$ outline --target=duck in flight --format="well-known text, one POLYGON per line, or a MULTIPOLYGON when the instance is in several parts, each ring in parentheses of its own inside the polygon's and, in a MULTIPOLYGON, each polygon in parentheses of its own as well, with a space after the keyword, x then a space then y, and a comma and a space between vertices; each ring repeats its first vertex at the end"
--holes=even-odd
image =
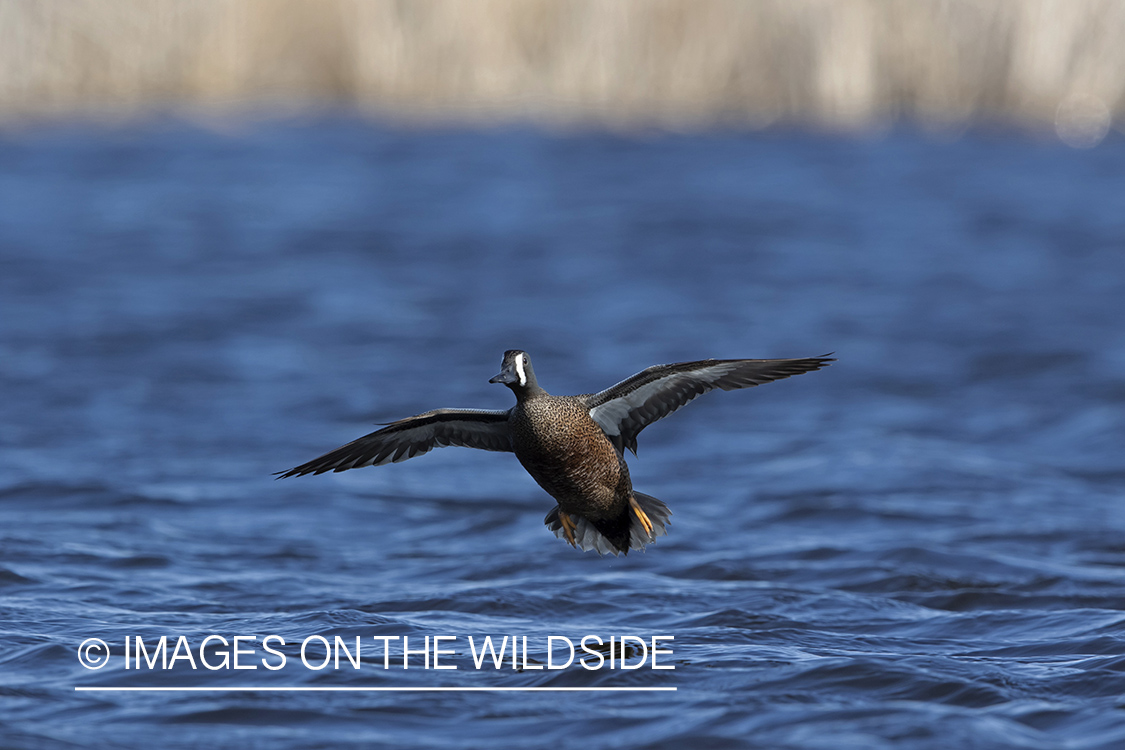
POLYGON ((552 396, 538 385, 528 354, 518 349, 504 353, 501 372, 489 381, 509 386, 517 401, 509 410, 439 409, 399 420, 290 470, 278 473, 280 478, 352 469, 403 461, 440 446, 461 446, 493 451, 512 452, 537 483, 559 503, 544 519, 549 529, 572 546, 617 555, 641 548, 665 533, 671 511, 662 501, 633 490, 624 454, 626 448, 636 455, 637 437, 645 427, 684 406, 699 395, 715 389, 730 390, 755 386, 824 368, 833 358, 707 360, 653 366, 599 393, 573 396, 552 396))

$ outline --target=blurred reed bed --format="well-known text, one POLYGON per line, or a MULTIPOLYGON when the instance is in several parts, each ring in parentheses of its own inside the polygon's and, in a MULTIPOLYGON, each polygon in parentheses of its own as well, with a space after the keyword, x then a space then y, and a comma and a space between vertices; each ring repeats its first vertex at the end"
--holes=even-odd
POLYGON ((128 115, 146 111, 184 108, 300 107, 339 104, 373 110, 384 116, 463 119, 526 118, 565 122, 692 127, 733 124, 757 128, 788 121, 832 128, 864 128, 907 116, 940 130, 982 119, 1053 125, 1080 140, 1120 119, 1125 103, 1125 1, 1112 0, 190 0, 5 0, 0 5, 0 120, 95 114, 128 115))

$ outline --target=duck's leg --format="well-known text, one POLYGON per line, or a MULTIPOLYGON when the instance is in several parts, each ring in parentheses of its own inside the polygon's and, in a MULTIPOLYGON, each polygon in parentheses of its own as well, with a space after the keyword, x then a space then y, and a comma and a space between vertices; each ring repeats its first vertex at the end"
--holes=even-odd
POLYGON ((558 515, 559 520, 560 520, 566 541, 573 547, 577 547, 574 533, 577 527, 572 520, 570 514, 560 509, 558 515))
POLYGON ((629 501, 631 509, 638 519, 651 540, 653 537, 653 524, 647 515, 637 502, 635 498, 631 496, 629 501))

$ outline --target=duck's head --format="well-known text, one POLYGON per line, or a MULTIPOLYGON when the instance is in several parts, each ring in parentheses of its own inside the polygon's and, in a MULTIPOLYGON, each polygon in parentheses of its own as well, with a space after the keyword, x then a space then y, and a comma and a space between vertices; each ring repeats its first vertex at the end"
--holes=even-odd
POLYGON ((490 383, 500 383, 506 385, 518 394, 536 390, 538 387, 529 357, 526 352, 519 350, 510 350, 505 352, 503 359, 501 372, 489 380, 490 383))

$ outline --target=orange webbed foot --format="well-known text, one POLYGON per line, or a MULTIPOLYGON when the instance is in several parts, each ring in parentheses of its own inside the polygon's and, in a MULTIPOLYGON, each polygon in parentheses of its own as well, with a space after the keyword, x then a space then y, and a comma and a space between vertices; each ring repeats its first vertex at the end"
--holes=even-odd
POLYGON ((635 498, 630 497, 630 507, 644 529, 650 540, 654 539, 653 531, 654 527, 651 521, 647 515, 637 502, 635 498))
POLYGON ((560 510, 558 514, 562 527, 566 541, 573 547, 577 546, 574 534, 577 526, 571 518, 570 514, 560 510))

